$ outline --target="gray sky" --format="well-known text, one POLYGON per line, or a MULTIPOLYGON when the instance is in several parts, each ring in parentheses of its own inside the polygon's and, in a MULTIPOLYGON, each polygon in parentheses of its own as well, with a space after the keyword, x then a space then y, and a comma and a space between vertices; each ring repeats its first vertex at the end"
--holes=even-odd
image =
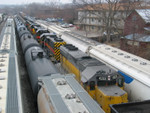
MULTIPOLYGON (((52 0, 0 0, 0 6, 1 4, 28 4, 28 3, 32 3, 32 2, 44 3, 44 2, 52 1, 52 0)), ((59 1, 63 3, 71 3, 72 2, 72 0, 56 0, 56 1, 59 1)), ((54 0, 55 1, 55 0, 54 0)))

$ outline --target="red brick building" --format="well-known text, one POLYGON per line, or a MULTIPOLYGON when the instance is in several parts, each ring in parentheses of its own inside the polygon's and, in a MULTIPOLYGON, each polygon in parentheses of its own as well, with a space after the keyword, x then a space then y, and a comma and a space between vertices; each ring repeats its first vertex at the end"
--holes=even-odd
POLYGON ((126 19, 124 27, 124 36, 125 37, 121 38, 120 43, 120 49, 121 49, 134 54, 150 60, 150 9, 139 9, 141 10, 136 10, 131 13, 126 19))
POLYGON ((124 28, 124 36, 135 33, 142 34, 144 34, 148 31, 144 28, 149 28, 150 26, 150 9, 141 9, 139 10, 135 10, 126 18, 124 28))

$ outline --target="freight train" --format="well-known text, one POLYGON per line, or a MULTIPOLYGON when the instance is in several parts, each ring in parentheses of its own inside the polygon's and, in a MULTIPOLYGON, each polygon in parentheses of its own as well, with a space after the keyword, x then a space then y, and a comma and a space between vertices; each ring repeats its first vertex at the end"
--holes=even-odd
POLYGON ((150 98, 150 61, 147 60, 132 54, 126 52, 111 46, 104 44, 96 42, 78 34, 70 31, 67 29, 60 29, 59 26, 49 24, 42 20, 37 20, 36 23, 39 24, 45 28, 56 33, 58 34, 56 35, 61 35, 61 38, 66 41, 66 42, 74 45, 80 49, 82 51, 87 53, 91 56, 95 58, 116 69, 121 75, 125 77, 125 89, 127 92, 131 101, 138 101, 149 100, 150 98))
POLYGON ((70 74, 66 76, 62 75, 55 66, 48 58, 45 52, 44 51, 26 28, 23 24, 17 16, 15 19, 18 34, 24 55, 28 73, 33 91, 35 95, 36 98, 37 96, 37 101, 39 113, 104 113, 104 112, 100 107, 88 94, 80 85, 75 79, 73 74, 70 74))
MULTIPOLYGON (((125 77, 125 87, 128 92, 128 93, 130 96, 131 100, 137 101, 145 100, 150 98, 149 94, 150 94, 149 86, 147 83, 148 80, 149 82, 149 78, 145 79, 145 75, 147 75, 146 73, 144 76, 143 72, 138 71, 134 66, 136 67, 135 65, 127 67, 129 65, 125 64, 127 63, 131 64, 133 64, 129 62, 130 59, 132 63, 133 61, 132 58, 137 58, 138 60, 138 61, 134 63, 137 63, 141 62, 145 61, 147 65, 145 65, 145 67, 147 67, 149 66, 149 62, 138 57, 122 51, 118 49, 108 46, 104 44, 99 44, 101 43, 90 41, 92 40, 84 39, 80 39, 83 38, 83 37, 75 35, 70 35, 71 32, 66 32, 66 30, 62 31, 59 31, 59 29, 53 29, 56 27, 52 26, 52 27, 48 24, 41 20, 37 21, 36 22, 45 28, 51 31, 58 33, 57 35, 61 34, 63 39, 68 43, 72 43, 72 44, 77 46, 81 50, 99 59, 100 60, 104 60, 104 62, 120 70, 121 74, 125 77), (125 61, 126 63, 122 63, 123 62, 119 60, 121 59, 125 61), (114 57, 110 57, 109 54, 112 55, 113 53, 114 57), (105 56, 104 52, 108 53, 105 56), (102 51, 100 52, 96 52, 100 50, 102 51), (95 47, 100 46, 97 48, 95 47), (142 82, 145 81, 146 79, 146 82, 142 82), (119 54, 122 53, 124 54, 119 54), (138 75, 141 74, 140 76, 138 75), (109 51, 111 52, 108 52, 109 51), (128 70, 130 71, 127 71, 128 70)), ((121 113, 125 110, 129 112, 127 113, 133 112, 131 113, 136 113, 138 108, 138 106, 134 106, 133 103, 130 103, 129 102, 129 106, 133 106, 134 107, 130 107, 132 109, 124 108, 120 111, 115 113, 121 113)), ((139 104, 143 107, 140 109, 147 109, 146 112, 141 111, 144 113, 149 113, 148 107, 143 106, 143 102, 142 102, 139 104)), ((126 108, 126 104, 120 104, 120 105, 116 107, 119 108, 125 105, 126 108)), ((144 67, 143 65, 143 68, 139 68, 141 69, 145 68, 144 67)), ((140 63, 140 64, 141 66, 142 64, 140 63)), ((114 113, 113 110, 112 113, 114 113)), ((27 20, 29 19, 28 17, 27 20)), ((137 64, 137 65, 138 66, 139 64, 137 64)), ((134 103, 135 104, 136 104, 136 102, 134 103)), ((127 105, 128 107, 128 104, 127 105)))
POLYGON ((38 42, 40 41, 40 38, 41 34, 45 33, 49 33, 50 32, 46 29, 39 27, 37 28, 35 28, 35 37, 38 42))
POLYGON ((36 24, 30 21, 29 22, 28 20, 26 25, 31 33, 32 33, 37 41, 41 44, 43 49, 44 49, 48 56, 49 56, 53 59, 50 59, 54 61, 52 62, 59 62, 60 60, 60 46, 66 44, 66 42, 62 39, 58 37, 57 37, 55 33, 50 33, 47 29, 43 28, 36 24))
POLYGON ((103 63, 89 56, 81 51, 76 47, 70 44, 66 44, 66 45, 60 47, 61 59, 61 64, 68 72, 73 73, 76 75, 76 79, 85 89, 91 96, 94 99, 98 102, 106 113, 111 113, 109 105, 112 104, 125 103, 129 102, 128 101, 127 93, 123 90, 122 90, 124 86, 124 78, 113 69, 109 67, 103 63))
POLYGON ((24 113, 23 110, 22 97, 21 92, 21 88, 19 72, 18 63, 18 52, 16 46, 16 42, 15 25, 12 17, 8 17, 4 23, 2 30, 0 34, 0 113, 24 113))
MULTIPOLYGON (((40 32, 41 34, 38 33, 37 35, 40 36, 39 40, 43 47, 45 47, 49 49, 45 49, 47 54, 51 53, 51 52, 55 54, 56 53, 55 57, 53 57, 57 60, 60 60, 60 50, 61 52, 61 63, 62 65, 68 72, 73 73, 76 75, 76 80, 83 85, 83 86, 91 96, 94 99, 99 103, 104 110, 105 112, 110 113, 110 109, 109 105, 112 104, 124 103, 128 102, 128 100, 127 94, 123 89, 122 91, 124 84, 124 78, 114 70, 107 66, 101 62, 95 59, 90 57, 84 53, 82 52, 72 45, 69 45, 64 42, 63 41, 63 40, 59 38, 58 39, 56 35, 52 36, 50 36, 54 33, 46 33, 40 32), (81 79, 81 73, 85 73, 84 74, 81 79), (61 45, 65 45, 66 46, 61 46, 61 45), (55 49, 52 48, 56 47, 55 48, 55 49), (87 70, 91 69, 90 70, 90 71, 87 70), (87 76, 88 78, 88 79, 86 78, 87 76)), ((42 31, 45 31, 43 28, 43 30, 39 29, 42 31)))

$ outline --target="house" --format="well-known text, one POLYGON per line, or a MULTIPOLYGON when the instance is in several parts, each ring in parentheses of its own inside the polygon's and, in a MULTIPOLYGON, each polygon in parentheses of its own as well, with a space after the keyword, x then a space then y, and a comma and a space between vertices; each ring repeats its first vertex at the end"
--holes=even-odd
POLYGON ((135 33, 136 34, 131 34, 121 38, 120 41, 120 49, 121 49, 123 50, 131 53, 146 59, 150 60, 150 35, 143 34, 139 34, 135 33))
POLYGON ((149 33, 150 29, 150 9, 137 9, 139 10, 135 10, 126 18, 124 28, 124 36, 135 33, 142 34, 149 33))
POLYGON ((125 22, 124 31, 124 38, 123 36, 120 40, 120 49, 121 49, 134 54, 140 56, 149 60, 150 60, 150 9, 137 9, 139 10, 135 10, 126 18, 125 22))
POLYGON ((108 30, 112 33, 110 34, 120 33, 120 35, 123 31, 124 27, 124 21, 125 19, 135 7, 138 7, 139 9, 140 4, 141 3, 137 2, 132 4, 124 3, 118 3, 110 4, 106 3, 100 4, 88 5, 82 8, 78 9, 78 20, 73 24, 76 24, 77 28, 81 29, 82 30, 89 31, 98 32, 102 35, 104 35, 105 32, 109 32, 106 30, 110 29, 108 30))
MULTIPOLYGON (((107 3, 103 4, 98 5, 100 4, 98 4, 94 6, 88 6, 78 9, 78 20, 75 24, 79 26, 79 28, 84 30, 91 31, 99 31, 104 32, 104 28, 106 25, 106 17, 104 16, 108 15, 108 12, 106 11, 109 6, 108 5, 110 4, 106 4, 107 3)), ((120 22, 119 26, 121 30, 122 29, 124 28, 120 25, 122 24, 123 25, 123 23, 122 23, 121 18, 125 16, 123 13, 123 8, 120 8, 119 12, 117 13, 115 17, 117 19, 113 22, 117 22, 117 20, 119 24, 120 22)), ((113 8, 112 10, 114 10, 113 8)))

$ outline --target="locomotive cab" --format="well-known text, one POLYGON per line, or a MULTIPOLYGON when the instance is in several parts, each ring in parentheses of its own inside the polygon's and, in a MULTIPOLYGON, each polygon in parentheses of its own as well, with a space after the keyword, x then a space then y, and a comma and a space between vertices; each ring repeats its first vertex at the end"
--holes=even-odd
POLYGON ((39 43, 43 46, 41 47, 45 47, 45 44, 49 42, 50 41, 48 37, 57 38, 56 34, 52 33, 42 33, 40 36, 40 42, 39 43), (48 42, 48 40, 49 40, 49 41, 48 42))
POLYGON ((38 27, 42 27, 39 25, 34 23, 29 26, 29 30, 30 30, 32 34, 36 34, 35 27, 35 26, 38 27))
POLYGON ((99 86, 103 86, 116 85, 122 88, 123 88, 124 84, 124 78, 120 75, 118 73, 114 74, 106 74, 106 72, 104 71, 101 71, 97 73, 100 73, 100 76, 97 76, 97 85, 99 86))
POLYGON ((56 62, 54 61, 59 62, 60 60, 60 47, 61 45, 65 45, 67 43, 65 42, 64 41, 64 40, 60 38, 59 39, 55 33, 44 33, 40 36, 41 38, 40 44, 41 42, 42 44, 42 46, 48 55, 49 56, 55 58, 50 60, 54 60, 52 61, 56 62))
POLYGON ((40 41, 41 36, 40 38, 41 34, 45 33, 49 33, 50 32, 46 29, 41 28, 37 28, 36 31, 36 36, 35 36, 37 41, 40 42, 40 41))
MULTIPOLYGON (((111 72, 109 67, 105 67, 105 65, 101 65, 103 66, 100 66, 102 70, 98 70, 100 69, 98 67, 96 71, 95 69, 90 70, 88 67, 81 73, 81 81, 84 87, 94 100, 95 99, 99 103, 106 113, 110 113, 110 109, 109 105, 115 103, 121 103, 128 102, 127 97, 127 93, 123 90, 122 89, 124 85, 124 78, 116 72, 112 70, 112 72, 111 72), (95 70, 95 74, 94 72, 95 70), (92 71, 93 70, 93 73, 92 71)), ((96 69, 96 66, 95 67, 96 69)))

